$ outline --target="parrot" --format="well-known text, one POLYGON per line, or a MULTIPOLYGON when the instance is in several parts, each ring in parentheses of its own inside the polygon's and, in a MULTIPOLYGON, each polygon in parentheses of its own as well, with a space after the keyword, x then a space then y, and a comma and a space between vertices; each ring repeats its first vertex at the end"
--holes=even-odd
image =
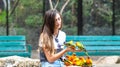
POLYGON ((75 44, 74 44, 72 40, 70 41, 65 43, 66 46, 68 47, 69 46, 73 48, 74 50, 76 46, 75 44))
POLYGON ((84 51, 87 56, 89 56, 87 51, 84 47, 82 43, 78 42, 76 42, 76 45, 79 49, 84 51))
POLYGON ((85 51, 86 53, 86 50, 83 45, 82 43, 78 42, 77 41, 75 45, 81 50, 85 51))
POLYGON ((88 66, 92 66, 92 61, 89 56, 88 58, 87 56, 86 63, 88 66))
POLYGON ((72 62, 67 59, 64 59, 64 62, 68 62, 71 66, 72 64, 72 62))

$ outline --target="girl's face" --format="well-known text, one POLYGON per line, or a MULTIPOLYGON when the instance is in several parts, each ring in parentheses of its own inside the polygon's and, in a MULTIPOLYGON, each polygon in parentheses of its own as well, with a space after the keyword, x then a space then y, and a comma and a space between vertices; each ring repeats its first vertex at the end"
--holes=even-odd
POLYGON ((55 17, 55 29, 60 29, 61 27, 61 18, 59 14, 57 13, 55 17))

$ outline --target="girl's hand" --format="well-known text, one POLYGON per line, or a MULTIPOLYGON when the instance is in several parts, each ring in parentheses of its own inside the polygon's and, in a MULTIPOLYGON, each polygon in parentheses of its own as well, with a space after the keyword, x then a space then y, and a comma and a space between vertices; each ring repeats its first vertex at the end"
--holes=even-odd
POLYGON ((72 52, 78 52, 82 50, 76 50, 75 47, 72 47, 70 46, 66 48, 67 52, 69 51, 72 52))

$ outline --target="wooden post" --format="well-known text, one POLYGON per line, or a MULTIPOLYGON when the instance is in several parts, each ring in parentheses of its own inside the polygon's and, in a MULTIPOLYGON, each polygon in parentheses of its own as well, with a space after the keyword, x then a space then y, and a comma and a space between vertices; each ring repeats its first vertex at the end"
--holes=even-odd
POLYGON ((6 0, 6 35, 9 35, 9 23, 8 10, 8 0, 6 0))
POLYGON ((48 0, 43 0, 43 18, 45 13, 49 8, 49 4, 48 0))
POLYGON ((78 6, 77 10, 78 14, 77 13, 78 17, 77 15, 78 22, 77 25, 78 31, 78 35, 82 35, 83 33, 83 24, 82 11, 82 0, 78 0, 78 6))
POLYGON ((112 19, 112 35, 115 35, 115 0, 113 0, 113 4, 112 8, 113 12, 112 19))

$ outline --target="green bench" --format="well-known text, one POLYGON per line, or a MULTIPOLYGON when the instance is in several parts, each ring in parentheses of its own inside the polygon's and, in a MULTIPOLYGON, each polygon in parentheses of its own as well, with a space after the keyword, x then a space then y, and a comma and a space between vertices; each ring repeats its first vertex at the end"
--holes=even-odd
MULTIPOLYGON (((73 42, 77 42, 77 41, 82 43, 88 52, 89 55, 92 56, 107 56, 116 55, 120 55, 120 36, 72 36, 68 35, 66 38, 66 40, 67 42, 71 40, 75 41, 73 42)), ((81 56, 85 56, 85 53, 83 52, 76 52, 76 55, 81 56)), ((68 54, 73 54, 70 52, 68 52, 68 54)))
POLYGON ((31 57, 31 45, 30 44, 26 44, 26 41, 25 36, 0 36, 0 57, 4 57, 11 56, 15 55, 25 57, 31 57))

